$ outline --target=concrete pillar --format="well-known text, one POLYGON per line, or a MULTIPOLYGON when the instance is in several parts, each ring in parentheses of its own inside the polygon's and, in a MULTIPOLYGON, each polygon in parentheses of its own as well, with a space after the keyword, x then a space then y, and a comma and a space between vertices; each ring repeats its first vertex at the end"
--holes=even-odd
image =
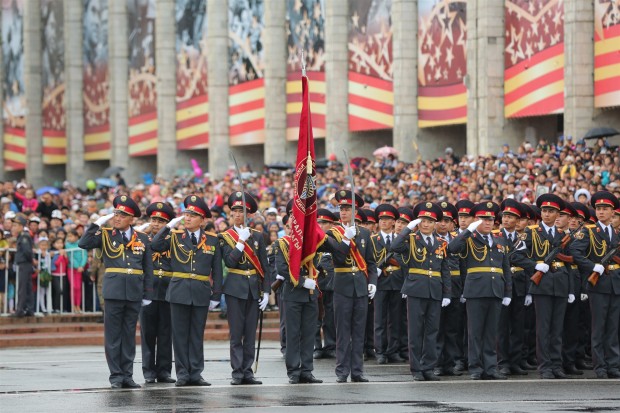
POLYGON ((175 19, 175 2, 168 0, 157 0, 156 7, 156 15, 155 42, 156 46, 155 54, 157 69, 157 96, 158 130, 157 165, 157 173, 168 179, 172 178, 178 166, 176 131, 176 80, 175 19))
POLYGON ((220 0, 207 0, 207 13, 208 72, 209 118, 209 171, 213 179, 221 179, 225 174, 230 164, 229 157, 230 144, 229 139, 228 112, 228 12, 227 4, 220 0))
POLYGON ((129 184, 133 174, 129 167, 128 115, 128 16, 125 1, 109 1, 109 49, 110 115, 111 165, 127 168, 123 175, 129 184))
POLYGON ((42 69, 41 56, 42 45, 41 24, 41 7, 39 2, 31 1, 25 1, 24 6, 24 77, 27 113, 26 118, 26 180, 35 187, 41 186, 45 184, 42 152, 43 148, 42 133, 42 84, 41 73, 42 69))
POLYGON ((286 98, 287 40, 285 20, 287 2, 279 0, 265 0, 265 29, 262 34, 265 47, 265 69, 264 73, 265 89, 265 128, 264 161, 267 164, 278 161, 289 161, 295 157, 295 153, 288 153, 287 148, 292 147, 291 143, 286 141, 286 127, 287 123, 286 108, 286 98))
MULTIPOLYGON (((0 180, 4 180, 6 175, 4 168, 4 137, 3 114, 1 109, 2 105, 0 103, 0 180)), ((4 79, 3 55, 0 51, 0 79, 4 79)), ((4 102, 4 89, 0 83, 0 102, 4 102)), ((1 11, 0 16, 1 18, 1 11)))
POLYGON ((392 7, 393 57, 394 111, 393 146, 399 151, 400 159, 407 161, 414 161, 417 157, 414 145, 417 141, 418 124, 417 105, 417 41, 418 25, 417 0, 393 0, 392 7))
POLYGON ((348 124, 348 0, 331 0, 326 2, 326 22, 325 26, 326 36, 326 150, 327 155, 334 153, 341 160, 343 156, 342 149, 351 150, 351 141, 348 124))

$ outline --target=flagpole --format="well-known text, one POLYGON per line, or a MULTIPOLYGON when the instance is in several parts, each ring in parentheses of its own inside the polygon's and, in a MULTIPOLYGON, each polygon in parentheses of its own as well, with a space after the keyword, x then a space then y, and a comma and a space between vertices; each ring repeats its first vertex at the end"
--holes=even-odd
MULTIPOLYGON (((311 121, 308 122, 307 140, 306 144, 307 152, 307 163, 306 167, 307 171, 307 175, 312 173, 312 160, 309 146, 310 146, 309 142, 310 136, 310 127, 311 121)), ((304 51, 302 48, 301 53, 301 63, 302 77, 306 77, 306 84, 309 89, 309 84, 306 71, 306 64, 304 55, 304 51)), ((308 117, 310 121, 309 103, 306 108, 308 117)))

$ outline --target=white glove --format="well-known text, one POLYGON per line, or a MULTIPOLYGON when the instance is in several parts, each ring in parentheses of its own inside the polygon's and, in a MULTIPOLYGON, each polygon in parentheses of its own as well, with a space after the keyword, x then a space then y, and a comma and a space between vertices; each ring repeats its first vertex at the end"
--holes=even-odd
POLYGON ((462 304, 466 303, 466 299, 462 294, 459 301, 461 302, 459 303, 464 303, 462 304))
POLYGON ((277 274, 276 279, 278 280, 285 281, 285 277, 281 276, 282 275, 277 274))
POLYGON ((144 299, 142 299, 141 306, 144 307, 149 305, 150 303, 151 305, 152 300, 144 299))
POLYGON ((354 238, 357 232, 356 227, 355 225, 352 225, 345 228, 344 234, 347 239, 350 240, 354 238))
POLYGON ((269 293, 264 293, 263 295, 263 299, 258 302, 259 308, 262 312, 263 311, 265 310, 268 303, 269 297, 269 293))
POLYGON ((605 269, 603 265, 599 264, 595 264, 593 270, 595 272, 599 273, 599 275, 602 275, 604 273, 605 269))
POLYGON ((248 227, 244 227, 239 230, 238 231, 239 239, 244 242, 248 240, 251 234, 250 230, 248 227))
POLYGON ((303 285, 303 287, 309 290, 314 290, 316 287, 316 281, 313 279, 309 278, 305 278, 303 285))
POLYGON ((581 297, 581 301, 584 301, 588 300, 588 296, 587 294, 583 294, 582 292, 581 297))
POLYGON ((379 277, 381 275, 382 271, 380 268, 377 268, 377 276, 379 277))
POLYGON ((407 226, 408 229, 412 230, 421 223, 422 220, 419 218, 408 223, 407 226))
POLYGON ((570 304, 574 302, 575 301, 575 297, 574 294, 569 294, 568 297, 568 303, 570 304))
POLYGON ((377 289, 375 285, 373 284, 369 284, 368 287, 369 298, 372 300, 374 297, 376 293, 377 289))
POLYGON ((165 226, 171 229, 175 228, 181 220, 183 220, 184 216, 180 216, 173 219, 169 222, 165 226))
POLYGON ((407 299, 408 295, 407 297, 407 294, 402 294, 402 299, 407 299))
POLYGON ((529 293, 528 295, 526 295, 524 303, 525 306, 528 306, 532 304, 532 297, 529 293))
POLYGON ((549 265, 544 263, 537 263, 535 267, 536 271, 539 271, 543 273, 547 273, 549 269, 549 265))
POLYGON ((147 223, 141 225, 137 227, 134 228, 138 231, 142 231, 141 232, 145 230, 150 226, 150 223, 147 222, 147 223))
POLYGON ((507 297, 504 297, 502 300, 502 305, 505 306, 509 306, 511 302, 511 298, 507 297))
POLYGON ((468 231, 472 232, 476 230, 483 221, 482 220, 478 220, 476 221, 471 223, 467 228, 468 231))
POLYGON ((106 215, 105 215, 99 218, 95 221, 95 225, 99 226, 100 227, 114 217, 114 213, 106 215))
POLYGON ((209 306, 209 311, 211 311, 215 309, 219 304, 220 303, 219 301, 215 301, 211 300, 209 306))
POLYGON ((449 298, 444 298, 443 297, 442 302, 441 306, 443 307, 446 307, 451 303, 451 299, 449 298))

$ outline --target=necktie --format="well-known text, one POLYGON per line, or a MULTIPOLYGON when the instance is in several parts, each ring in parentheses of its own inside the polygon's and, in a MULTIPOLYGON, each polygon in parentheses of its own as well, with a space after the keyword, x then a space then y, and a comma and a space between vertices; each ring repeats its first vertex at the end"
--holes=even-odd
POLYGON ((386 246, 388 246, 388 248, 391 244, 391 237, 389 233, 386 237, 386 246))
POLYGON ((122 236, 124 244, 127 244, 129 241, 128 237, 126 232, 122 232, 122 236))
POLYGON ((510 241, 513 243, 514 243, 514 239, 515 235, 514 234, 510 234, 509 237, 510 241))
POLYGON ((554 228, 549 228, 548 233, 549 236, 552 240, 554 236, 553 229, 554 228))
POLYGON ((191 241, 194 246, 197 245, 197 239, 194 232, 192 232, 191 235, 191 241))
POLYGON ((606 229, 606 233, 610 242, 611 242, 612 237, 610 228, 609 225, 606 229))
POLYGON ((489 246, 490 248, 492 245, 491 237, 488 235, 486 235, 486 239, 487 243, 489 246))
POLYGON ((426 238, 426 242, 430 249, 431 248, 433 247, 433 244, 430 236, 427 236, 426 238))

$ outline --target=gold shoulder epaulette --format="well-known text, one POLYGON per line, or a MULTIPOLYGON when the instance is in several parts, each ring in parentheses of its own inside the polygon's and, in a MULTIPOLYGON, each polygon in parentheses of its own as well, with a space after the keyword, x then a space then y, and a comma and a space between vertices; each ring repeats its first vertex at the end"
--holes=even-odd
POLYGON ((217 237, 217 234, 213 232, 207 231, 205 231, 205 234, 210 236, 217 237))
POLYGON ((531 225, 526 228, 533 229, 537 229, 539 227, 538 224, 533 224, 535 225, 531 225))
POLYGON ((496 229, 492 230, 492 233, 495 234, 499 234, 500 232, 500 230, 499 229, 496 229))
POLYGON ((589 224, 584 226, 586 227, 584 228, 587 228, 592 229, 596 227, 596 224, 589 224))
POLYGON ((176 233, 182 233, 185 231, 181 229, 172 229, 171 232, 176 233))

